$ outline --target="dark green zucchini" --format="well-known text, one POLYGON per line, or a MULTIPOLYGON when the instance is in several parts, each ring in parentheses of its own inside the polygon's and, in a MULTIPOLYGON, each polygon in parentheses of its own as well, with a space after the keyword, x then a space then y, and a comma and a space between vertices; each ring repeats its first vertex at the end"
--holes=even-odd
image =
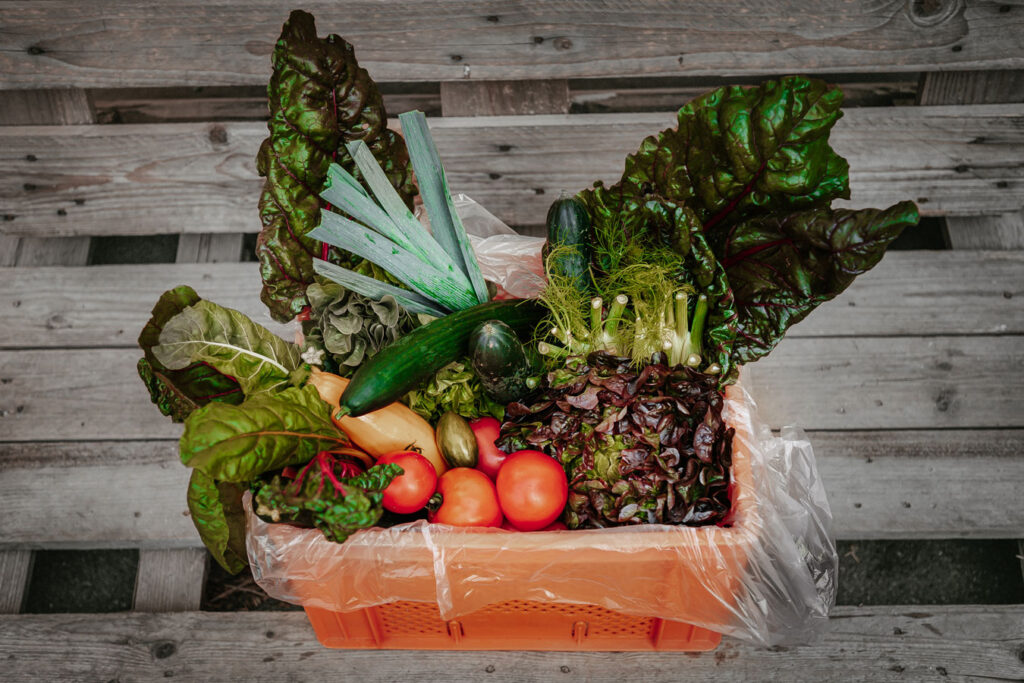
POLYGON ((548 262, 548 266, 552 273, 570 278, 581 292, 590 293, 592 288, 590 265, 592 255, 590 218, 586 208, 579 199, 562 194, 550 207, 547 216, 548 237, 545 247, 545 259, 552 250, 557 250, 554 255, 548 262))
POLYGON ((472 334, 469 341, 469 352, 471 363, 486 393, 497 402, 504 404, 523 399, 530 391, 526 380, 534 373, 524 348, 514 330, 500 320, 490 320, 479 326, 472 334))
POLYGON ((359 367, 341 397, 340 404, 342 414, 357 416, 379 409, 397 400, 406 393, 427 381, 443 366, 466 356, 468 341, 473 331, 483 323, 490 320, 501 320, 513 330, 523 334, 531 332, 545 314, 546 309, 533 300, 504 300, 489 302, 449 314, 414 330, 380 351, 359 367))

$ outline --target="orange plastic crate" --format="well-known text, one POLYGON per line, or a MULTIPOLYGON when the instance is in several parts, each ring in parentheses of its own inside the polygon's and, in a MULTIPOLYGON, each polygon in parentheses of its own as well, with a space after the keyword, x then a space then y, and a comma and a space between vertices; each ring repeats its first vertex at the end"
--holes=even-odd
POLYGON ((609 651, 712 651, 719 643, 721 634, 679 622, 625 615, 594 605, 577 605, 519 601, 507 601, 448 622, 442 620, 435 604, 414 602, 396 602, 349 613, 340 613, 306 606, 307 614, 321 644, 330 648, 371 649, 609 651))
MULTIPOLYGON (((307 605, 306 612, 320 642, 328 648, 352 648, 486 650, 703 651, 717 648, 721 634, 675 620, 627 615, 593 604, 600 597, 593 595, 588 576, 596 568, 626 586, 634 598, 706 624, 725 623, 731 618, 728 597, 743 592, 742 580, 751 546, 755 542, 760 523, 748 443, 752 442, 749 423, 741 422, 736 427, 732 466, 734 492, 731 526, 700 527, 682 547, 677 533, 667 530, 602 535, 599 548, 584 532, 538 532, 511 534, 462 532, 457 539, 460 562, 449 568, 453 584, 500 557, 503 580, 478 593, 487 597, 487 606, 445 623, 438 610, 431 552, 419 537, 412 537, 400 562, 403 582, 390 593, 406 599, 346 613, 307 605), (563 604, 519 599, 537 589, 536 576, 557 575, 563 604)), ((374 577, 379 554, 372 544, 365 548, 349 547, 348 567, 324 568, 302 555, 292 558, 294 572, 318 577, 303 584, 301 589, 312 598, 357 594, 380 587, 365 584, 366 577, 374 577)), ((726 394, 743 401, 737 388, 730 387, 726 394)), ((285 533, 271 527, 266 533, 285 533)))

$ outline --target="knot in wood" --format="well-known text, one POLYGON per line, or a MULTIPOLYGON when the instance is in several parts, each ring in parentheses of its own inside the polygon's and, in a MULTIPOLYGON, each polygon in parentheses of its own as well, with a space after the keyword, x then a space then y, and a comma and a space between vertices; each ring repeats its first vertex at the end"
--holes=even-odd
POLYGON ((922 27, 933 27, 946 22, 959 15, 964 9, 964 0, 909 0, 907 6, 907 14, 912 23, 922 27))

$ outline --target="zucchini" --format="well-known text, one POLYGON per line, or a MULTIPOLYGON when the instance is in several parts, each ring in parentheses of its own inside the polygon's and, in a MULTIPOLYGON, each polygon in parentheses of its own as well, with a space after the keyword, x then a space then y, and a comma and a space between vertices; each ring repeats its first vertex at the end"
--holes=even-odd
POLYGON ((592 255, 590 218, 585 206, 579 199, 562 194, 549 208, 546 221, 548 231, 547 242, 545 246, 545 261, 552 250, 562 247, 547 266, 553 274, 567 277, 572 280, 577 289, 589 295, 592 289, 590 265, 592 255))
POLYGON ((545 314, 546 309, 533 300, 503 300, 488 302, 446 315, 412 331, 377 353, 359 367, 341 396, 339 415, 359 416, 386 406, 425 382, 443 366, 466 356, 468 342, 472 333, 480 324, 489 320, 501 320, 514 330, 523 333, 531 332, 545 314))
POLYGON ((516 334, 509 326, 499 320, 490 320, 479 326, 472 334, 469 341, 469 351, 471 363, 486 393, 497 402, 507 404, 524 398, 530 391, 526 381, 532 374, 532 368, 523 346, 516 334))

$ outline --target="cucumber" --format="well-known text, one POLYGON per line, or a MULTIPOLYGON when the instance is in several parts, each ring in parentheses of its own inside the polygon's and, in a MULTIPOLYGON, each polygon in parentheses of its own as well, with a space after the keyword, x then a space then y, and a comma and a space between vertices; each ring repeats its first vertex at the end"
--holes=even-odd
POLYGON ((471 363, 486 393, 497 402, 507 404, 524 398, 530 391, 526 381, 532 374, 532 368, 522 344, 513 329, 499 320, 491 320, 484 323, 474 330, 469 341, 469 352, 471 363))
POLYGON ((442 317, 414 330, 380 351, 360 366, 340 398, 340 415, 359 416, 386 406, 425 382, 442 367, 466 356, 468 341, 473 331, 484 322, 491 320, 501 320, 514 330, 526 334, 533 330, 545 314, 545 309, 533 300, 505 300, 483 303, 442 317))
POLYGON ((592 288, 590 265, 592 255, 590 218, 585 206, 578 198, 563 195, 550 206, 547 216, 548 237, 545 247, 545 260, 550 250, 560 247, 568 248, 559 252, 549 265, 553 274, 560 275, 570 278, 581 292, 590 293, 592 288))

